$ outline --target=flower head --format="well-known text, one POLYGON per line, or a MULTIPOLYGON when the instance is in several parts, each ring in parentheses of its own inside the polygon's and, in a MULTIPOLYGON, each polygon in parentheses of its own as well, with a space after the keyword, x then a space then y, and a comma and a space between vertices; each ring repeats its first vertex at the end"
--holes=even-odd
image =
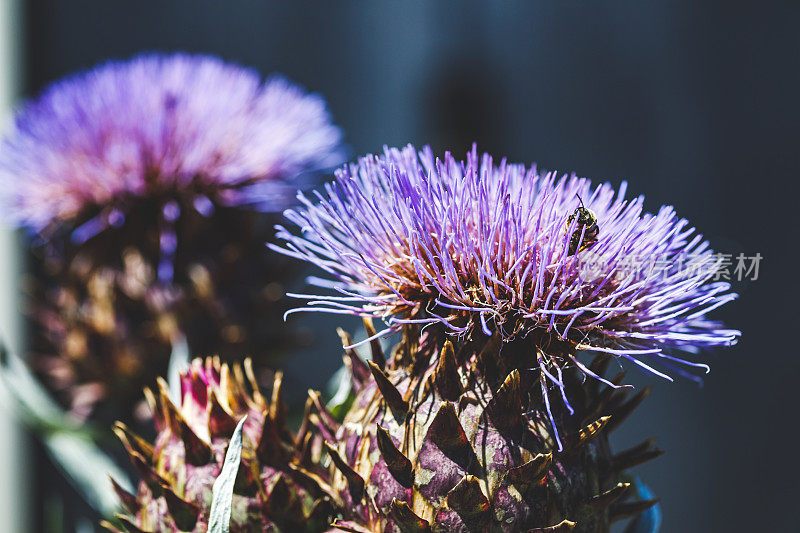
MULTIPOLYGON (((236 427, 242 423, 241 464, 230 508, 230 532, 273 531, 316 532, 326 530, 332 518, 333 506, 321 488, 307 478, 299 484, 292 473, 292 466, 313 469, 313 475, 324 473, 311 460, 310 444, 320 446, 308 432, 296 437, 286 426, 287 407, 283 399, 281 373, 275 374, 271 394, 268 398, 260 392, 249 358, 242 364, 221 364, 218 358, 193 360, 190 367, 180 373, 181 401, 171 396, 166 382, 160 380, 158 390, 145 389, 145 396, 153 413, 157 435, 152 445, 132 432, 123 422, 113 428, 142 479, 134 495, 113 483, 125 513, 116 517, 124 531, 197 532, 209 530, 214 483, 219 476, 236 427)), ((110 531, 120 531, 115 525, 103 523, 110 531)))
POLYGON ((439 325, 453 336, 498 335, 505 341, 532 336, 541 350, 538 364, 556 384, 563 383, 556 374, 565 364, 594 375, 572 355, 579 350, 611 353, 666 377, 649 362, 707 367, 675 356, 673 350, 693 352, 699 347, 732 344, 740 334, 706 318, 707 312, 735 298, 727 283, 712 281, 719 262, 714 254, 686 220, 678 218, 671 207, 662 207, 655 215, 643 211, 643 197, 625 199, 626 183, 616 190, 608 183, 594 185, 588 180, 501 161, 497 165, 487 153, 480 157, 475 147, 462 163, 448 153, 439 161, 428 147, 418 153, 411 145, 401 150, 386 148, 383 155, 365 157, 337 171, 335 180, 312 200, 300 194, 302 208, 286 211, 287 218, 303 229, 299 237, 280 227, 278 236, 286 241, 282 252, 315 263, 329 274, 329 280, 310 280, 321 286, 335 289, 338 295, 315 297, 302 309, 383 317, 392 332, 406 324, 439 325), (596 217, 596 229, 587 222, 590 214, 596 217))
POLYGON ((33 230, 36 252, 30 265, 36 285, 31 301, 36 323, 37 353, 47 354, 44 368, 54 387, 84 415, 102 397, 128 414, 134 395, 164 369, 173 342, 182 335, 193 350, 236 357, 243 352, 271 362, 295 341, 291 332, 282 326, 270 327, 284 311, 283 288, 296 274, 263 247, 265 241, 274 237, 273 223, 293 200, 297 188, 342 161, 341 131, 333 125, 323 100, 276 76, 265 81, 255 72, 212 57, 180 55, 143 55, 126 62, 112 62, 57 82, 18 110, 14 127, 0 146, 0 218, 33 230))
POLYGON ((17 114, 15 126, 0 150, 0 202, 12 222, 39 230, 52 222, 71 218, 87 209, 110 207, 95 224, 117 224, 125 212, 124 204, 133 198, 151 196, 168 198, 177 192, 192 197, 195 208, 202 213, 215 204, 253 204, 270 211, 284 209, 297 187, 289 181, 304 173, 330 167, 341 163, 340 130, 332 124, 323 100, 278 77, 262 83, 257 73, 211 57, 180 55, 145 55, 126 62, 112 62, 53 84, 39 98, 24 105, 17 114))

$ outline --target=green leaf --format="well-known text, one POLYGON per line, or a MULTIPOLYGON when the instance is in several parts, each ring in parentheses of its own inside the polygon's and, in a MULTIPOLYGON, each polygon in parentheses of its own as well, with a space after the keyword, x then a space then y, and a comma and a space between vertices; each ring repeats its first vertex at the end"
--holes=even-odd
POLYGON ((0 342, 0 377, 21 418, 39 436, 56 465, 75 488, 94 509, 104 516, 112 516, 119 508, 119 503, 108 476, 112 477, 126 490, 133 490, 128 477, 93 441, 93 431, 70 417, 50 396, 31 373, 20 358, 8 352, 0 342))
POLYGON ((341 422, 355 400, 355 391, 353 390, 349 372, 346 368, 342 367, 332 376, 327 385, 328 399, 326 406, 336 420, 341 422))
POLYGON ((215 481, 212 490, 212 499, 208 533, 229 533, 232 507, 233 490, 241 459, 242 445, 242 433, 243 425, 247 417, 245 416, 239 422, 231 438, 221 472, 215 481))
POLYGON ((27 368, 24 362, 17 356, 9 352, 4 345, 0 342, 0 374, 6 389, 10 394, 19 413, 25 417, 27 423, 36 426, 51 427, 57 429, 70 429, 77 430, 81 426, 74 420, 69 418, 64 411, 58 404, 40 384, 27 368))

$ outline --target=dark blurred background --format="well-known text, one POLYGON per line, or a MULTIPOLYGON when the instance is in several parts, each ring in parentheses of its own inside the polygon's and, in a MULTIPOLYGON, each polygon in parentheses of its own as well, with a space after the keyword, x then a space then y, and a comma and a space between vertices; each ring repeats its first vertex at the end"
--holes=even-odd
MULTIPOLYGON (((665 532, 796 531, 798 421, 797 382, 800 371, 796 335, 799 327, 797 266, 800 211, 798 204, 800 91, 800 9, 796 3, 573 1, 288 2, 195 0, 174 1, 38 0, 26 6, 25 89, 29 95, 61 76, 111 58, 125 58, 145 50, 181 50, 216 54, 267 73, 278 71, 326 97, 336 122, 343 127, 354 155, 412 142, 463 153, 473 141, 492 154, 612 182, 628 179, 631 194, 645 193, 649 210, 670 203, 709 237, 718 252, 763 256, 759 280, 735 284, 742 297, 715 315, 744 332, 738 347, 709 354, 713 369, 702 389, 690 382, 671 384, 636 375, 635 382, 656 384, 654 393, 614 438, 619 449, 653 435, 667 454, 637 471, 663 501, 665 532)), ((333 319, 314 326, 330 350, 305 353, 288 364, 293 387, 322 387, 341 362, 333 319)), ((51 483, 47 465, 39 467, 40 490, 51 483)))

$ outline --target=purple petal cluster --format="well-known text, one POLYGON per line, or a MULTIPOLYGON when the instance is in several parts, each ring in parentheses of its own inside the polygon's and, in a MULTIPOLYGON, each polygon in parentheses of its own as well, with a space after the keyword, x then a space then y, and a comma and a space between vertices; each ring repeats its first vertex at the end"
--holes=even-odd
MULTIPOLYGON (((130 197, 169 195, 177 190, 196 195, 198 212, 208 210, 212 204, 252 204, 261 210, 284 210, 298 186, 290 181, 307 172, 334 167, 342 162, 341 131, 332 124, 323 100, 278 77, 263 82, 257 73, 208 56, 170 55, 144 55, 125 62, 112 62, 51 85, 39 98, 23 105, 16 115, 15 127, 0 149, 0 205, 14 223, 40 229, 54 221, 71 218, 86 208, 119 203, 130 197)), ((118 214, 106 216, 112 224, 118 214)))
MULTIPOLYGON (((334 290, 335 295, 313 296, 302 310, 382 317, 389 327, 378 335, 400 329, 404 324, 441 325, 453 336, 499 335, 505 340, 527 336, 567 343, 576 349, 614 354, 662 376, 669 377, 649 364, 654 361, 673 369, 672 363, 708 368, 675 356, 674 351, 696 352, 699 347, 734 344, 740 333, 707 318, 707 312, 735 298, 728 283, 712 281, 719 261, 700 234, 666 205, 655 214, 644 212, 643 197, 625 199, 626 183, 617 190, 608 183, 593 185, 590 180, 493 160, 489 154, 479 155, 475 147, 462 162, 448 153, 440 161, 427 147, 418 153, 412 145, 403 149, 385 148, 383 155, 370 155, 337 171, 334 180, 312 198, 300 194, 301 208, 286 211, 285 216, 302 229, 300 236, 279 227, 283 253, 316 264, 328 274, 327 279, 311 279, 312 284, 334 290), (576 253, 570 250, 571 235, 587 231, 570 216, 582 203, 596 214, 599 232, 596 242, 576 253)), ((554 373, 566 364, 594 374, 570 353, 564 353, 555 371, 546 352, 538 363, 556 385, 563 383, 554 373)))

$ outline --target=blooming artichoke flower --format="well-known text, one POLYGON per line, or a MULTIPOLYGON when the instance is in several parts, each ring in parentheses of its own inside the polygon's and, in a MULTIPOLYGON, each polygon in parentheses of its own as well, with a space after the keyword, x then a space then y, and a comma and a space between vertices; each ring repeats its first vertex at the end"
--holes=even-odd
POLYGON ((645 509, 655 502, 625 501, 625 470, 659 454, 650 441, 613 456, 606 438, 647 395, 648 388, 630 397, 622 374, 609 379, 603 373, 615 356, 662 377, 708 366, 691 358, 700 348, 733 344, 739 335, 706 317, 711 310, 735 298, 726 283, 712 281, 718 262, 705 241, 668 206, 653 215, 643 211, 643 197, 625 200, 625 190, 571 176, 562 177, 479 155, 474 147, 463 163, 448 154, 438 161, 427 147, 419 153, 411 146, 365 157, 337 172, 335 181, 312 199, 300 194, 301 207, 284 214, 302 230, 299 236, 280 226, 278 236, 286 241, 279 251, 320 266, 329 276, 309 281, 334 293, 315 296, 301 310, 365 316, 372 355, 369 367, 359 360, 351 341, 345 340, 346 358, 357 397, 330 445, 335 482, 345 512, 336 526, 345 531, 423 530, 444 531, 607 531, 610 523, 645 509), (378 340, 391 332, 402 332, 401 340, 387 361, 378 340), (384 319, 387 329, 375 332, 372 317, 384 319), (591 363, 580 360, 584 351, 596 355, 591 363))
POLYGON ((263 83, 257 73, 211 57, 181 55, 149 55, 107 64, 55 83, 17 112, 15 126, 0 147, 0 205, 8 221, 32 229, 38 240, 34 310, 43 331, 35 337, 49 340, 35 350, 52 356, 42 361, 57 388, 67 391, 74 406, 87 411, 98 397, 113 394, 121 407, 130 404, 142 388, 164 370, 172 341, 184 334, 194 351, 256 355, 263 358, 289 340, 281 328, 263 327, 284 312, 283 287, 293 279, 283 260, 264 251, 280 211, 292 203, 294 192, 318 172, 342 162, 341 131, 332 124, 323 100, 276 76, 263 83))
POLYGON ((323 100, 276 76, 263 84, 257 73, 210 57, 177 54, 171 56, 145 55, 122 63, 113 62, 53 84, 37 99, 24 105, 17 114, 14 131, 7 137, 0 153, 0 179, 4 212, 11 220, 39 231, 53 223, 67 222, 94 208, 101 211, 83 231, 92 232, 106 224, 117 225, 125 217, 130 201, 163 196, 164 218, 176 218, 180 209, 193 208, 204 214, 217 205, 255 204, 271 212, 285 208, 297 188, 293 178, 306 172, 328 168, 341 162, 339 129, 332 125, 323 100))
POLYGON ((380 335, 398 331, 407 324, 442 326, 445 332, 460 339, 473 337, 477 330, 486 336, 499 335, 504 342, 520 337, 531 337, 543 353, 529 362, 540 367, 546 380, 564 390, 560 379, 546 372, 551 365, 558 370, 573 365, 594 378, 572 353, 549 349, 565 342, 578 350, 607 353, 624 358, 662 377, 671 378, 648 364, 653 361, 671 367, 676 364, 707 369, 706 365, 671 355, 672 351, 693 353, 700 347, 734 344, 739 333, 706 318, 707 312, 735 298, 727 282, 710 282, 720 262, 687 220, 678 218, 671 207, 663 207, 656 216, 643 211, 644 197, 625 200, 626 183, 617 191, 608 183, 593 187, 589 180, 546 173, 501 161, 497 166, 488 154, 479 157, 475 148, 462 164, 448 153, 443 161, 437 161, 428 147, 418 154, 411 145, 402 150, 386 149, 384 157, 368 156, 338 172, 317 205, 301 194, 304 209, 286 211, 286 217, 304 230, 299 237, 280 227, 279 236, 289 243, 282 251, 322 267, 334 279, 310 281, 336 290, 341 296, 319 296, 310 307, 295 309, 385 318, 388 326, 380 335), (583 201, 599 221, 599 236, 585 254, 570 253, 570 243, 585 230, 570 218, 583 201))

